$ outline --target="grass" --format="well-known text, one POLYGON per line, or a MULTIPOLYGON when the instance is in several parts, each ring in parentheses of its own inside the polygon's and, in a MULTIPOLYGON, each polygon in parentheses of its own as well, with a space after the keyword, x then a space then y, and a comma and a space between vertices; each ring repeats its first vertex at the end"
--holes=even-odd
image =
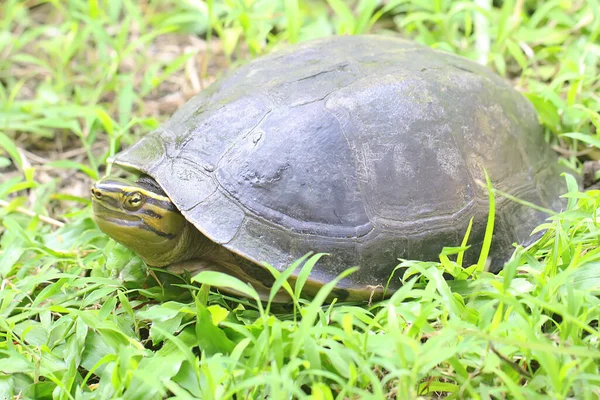
MULTIPOLYGON (((417 41, 484 62, 524 92, 535 105, 546 128, 548 144, 562 154, 561 163, 575 171, 582 171, 582 160, 600 158, 600 1, 513 0, 497 6, 488 1, 363 0, 359 1, 236 0, 218 1, 29 1, 5 0, 0 8, 0 149, 0 220, 0 398, 62 399, 239 398, 450 398, 501 399, 510 398, 595 399, 600 397, 600 305, 599 190, 580 192, 574 180, 569 180, 568 209, 551 217, 541 228, 548 231, 531 249, 519 249, 498 277, 471 267, 476 279, 465 279, 460 267, 442 255, 439 263, 404 261, 412 277, 389 301, 373 304, 323 304, 327 288, 311 303, 296 296, 290 309, 277 309, 246 299, 233 299, 207 289, 210 283, 250 290, 231 278, 204 274, 196 277, 177 277, 155 269, 151 275, 141 261, 102 234, 90 219, 88 184, 105 173, 106 158, 160 124, 174 109, 228 68, 287 43, 333 34, 398 32, 417 41), (453 282, 442 279, 445 270, 457 277, 453 282)), ((318 259, 316 255, 303 266, 308 269, 318 259)))

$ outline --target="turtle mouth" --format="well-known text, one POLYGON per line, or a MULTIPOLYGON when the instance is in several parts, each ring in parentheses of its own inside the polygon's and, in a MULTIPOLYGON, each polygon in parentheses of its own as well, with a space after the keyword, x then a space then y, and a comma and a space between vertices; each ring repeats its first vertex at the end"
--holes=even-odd
POLYGON ((125 211, 117 210, 109 206, 108 207, 100 201, 93 199, 93 220, 101 231, 116 240, 123 243, 129 241, 128 237, 139 235, 140 230, 144 228, 145 223, 141 217, 132 214, 125 211))
POLYGON ((160 242, 173 239, 178 235, 168 232, 164 232, 147 223, 144 218, 144 214, 135 214, 119 209, 115 209, 104 204, 100 201, 93 199, 93 216, 96 223, 101 230, 110 236, 114 238, 121 235, 128 235, 141 232, 141 230, 150 232, 158 238, 160 242))

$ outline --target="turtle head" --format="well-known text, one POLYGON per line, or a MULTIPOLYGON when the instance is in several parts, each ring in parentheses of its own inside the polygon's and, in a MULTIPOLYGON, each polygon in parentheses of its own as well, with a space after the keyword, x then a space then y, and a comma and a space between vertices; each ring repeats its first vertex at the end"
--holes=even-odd
POLYGON ((164 266, 183 259, 189 258, 189 254, 192 250, 187 242, 191 230, 195 230, 180 212, 170 199, 154 181, 149 178, 141 179, 137 182, 132 182, 122 179, 111 177, 107 177, 95 183, 91 189, 91 195, 93 207, 93 218, 100 229, 115 240, 136 252, 150 266, 164 266))

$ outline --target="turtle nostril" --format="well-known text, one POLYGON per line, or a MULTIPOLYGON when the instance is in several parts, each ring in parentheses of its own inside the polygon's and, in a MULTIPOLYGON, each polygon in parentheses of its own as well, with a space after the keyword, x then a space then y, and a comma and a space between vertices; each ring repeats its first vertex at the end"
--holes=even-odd
POLYGON ((91 190, 92 195, 97 198, 100 199, 102 197, 102 193, 100 191, 96 190, 93 187, 91 190))

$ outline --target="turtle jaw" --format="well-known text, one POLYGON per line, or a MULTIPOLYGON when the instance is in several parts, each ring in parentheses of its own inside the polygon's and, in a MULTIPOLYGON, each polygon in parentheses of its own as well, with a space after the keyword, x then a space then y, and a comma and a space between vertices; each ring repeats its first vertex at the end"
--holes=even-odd
POLYGON ((106 207, 99 202, 93 200, 93 218, 100 230, 116 241, 133 250, 145 260, 150 265, 154 265, 155 263, 152 257, 147 257, 144 249, 167 249, 173 246, 168 243, 174 238, 163 237, 155 233, 144 230, 145 222, 138 217, 125 213, 119 213, 106 207))
POLYGON ((147 188, 125 180, 108 177, 96 182, 91 189, 93 219, 101 230, 113 239, 134 251, 150 266, 164 266, 180 258, 180 241, 181 235, 188 223, 167 196, 153 192, 147 188))

